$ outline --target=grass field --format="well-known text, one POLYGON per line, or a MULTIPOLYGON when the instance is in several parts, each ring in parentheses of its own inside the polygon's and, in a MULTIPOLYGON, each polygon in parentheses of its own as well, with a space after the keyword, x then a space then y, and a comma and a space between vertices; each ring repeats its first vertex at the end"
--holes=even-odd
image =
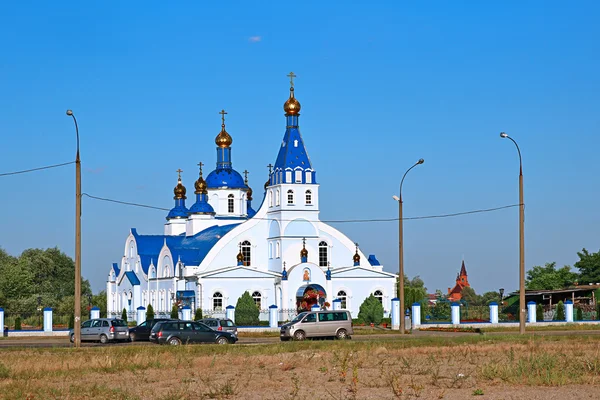
POLYGON ((600 336, 578 336, 524 337, 509 335, 488 336, 474 335, 448 338, 433 337, 388 341, 337 341, 289 342, 270 345, 225 346, 203 345, 174 347, 158 346, 112 346, 76 349, 27 349, 19 348, 3 350, 0 366, 0 397, 8 399, 325 399, 463 399, 467 398, 508 399, 598 398, 600 379, 600 336))

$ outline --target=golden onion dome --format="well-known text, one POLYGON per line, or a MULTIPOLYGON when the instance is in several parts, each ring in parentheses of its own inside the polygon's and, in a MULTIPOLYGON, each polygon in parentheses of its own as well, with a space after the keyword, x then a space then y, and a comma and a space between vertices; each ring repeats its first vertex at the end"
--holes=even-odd
POLYGON ((284 104, 283 109, 284 107, 285 115, 288 116, 299 115, 299 114, 301 107, 300 103, 294 96, 294 89, 292 86, 290 89, 290 96, 286 102, 284 104))
POLYGON ((178 182, 175 188, 174 189, 174 199, 186 199, 186 189, 184 185, 182 184, 181 177, 179 177, 178 182))
POLYGON ((220 133, 216 136, 215 141, 215 142, 218 147, 225 148, 231 146, 232 142, 232 138, 227 132, 225 129, 225 119, 224 115, 227 114, 223 109, 220 113, 222 116, 222 128, 220 133))
POLYGON ((252 200, 252 196, 253 192, 251 188, 249 187, 248 186, 247 193, 247 200, 251 201, 252 200))
POLYGON ((236 256, 238 262, 242 262, 244 261, 244 257, 241 250, 240 251, 237 256, 237 258, 236 256))
POLYGON ((354 263, 359 263, 360 261, 360 255, 358 254, 358 250, 356 250, 356 252, 354 256, 353 255, 353 259, 354 263))
POLYGON ((302 258, 306 258, 308 255, 308 250, 304 247, 303 247, 300 253, 300 254, 302 258))
POLYGON ((200 162, 198 165, 200 166, 199 175, 199 176, 198 180, 194 183, 195 189, 195 194, 207 194, 207 186, 206 182, 203 177, 202 168, 204 164, 200 162))

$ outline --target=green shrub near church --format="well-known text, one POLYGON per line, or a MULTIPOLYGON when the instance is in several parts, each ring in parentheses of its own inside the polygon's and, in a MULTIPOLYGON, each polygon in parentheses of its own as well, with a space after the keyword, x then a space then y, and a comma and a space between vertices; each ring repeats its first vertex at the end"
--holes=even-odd
POLYGON ((379 300, 375 296, 371 294, 361 305, 359 311, 358 318, 366 323, 372 323, 376 325, 380 324, 383 318, 384 311, 383 306, 379 300))
POLYGON ((251 295, 246 291, 237 301, 235 311, 235 321, 236 325, 241 326, 254 326, 258 325, 259 321, 259 315, 260 311, 256 305, 251 295))
POLYGON ((127 311, 124 307, 123 309, 121 318, 126 322, 127 322, 127 311))
POLYGON ((195 310, 194 319, 196 321, 203 319, 202 309, 198 308, 195 310))
POLYGON ((554 319, 559 321, 563 321, 566 319, 565 316, 565 309, 564 305, 562 301, 559 301, 559 302, 556 307, 555 317, 554 319))
POLYGON ((175 304, 174 304, 171 311, 170 316, 173 319, 178 319, 179 317, 179 310, 177 305, 175 304))
POLYGON ((536 321, 538 322, 542 322, 544 319, 544 312, 542 304, 537 304, 536 309, 536 321))
POLYGON ((21 318, 20 316, 15 319, 15 328, 14 330, 18 331, 22 330, 21 322, 21 318))
POLYGON ((576 310, 576 318, 578 321, 582 321, 583 319, 583 312, 582 308, 578 307, 576 310))
POLYGON ((146 320, 150 320, 155 318, 155 316, 153 308, 151 304, 148 304, 146 312, 146 320))

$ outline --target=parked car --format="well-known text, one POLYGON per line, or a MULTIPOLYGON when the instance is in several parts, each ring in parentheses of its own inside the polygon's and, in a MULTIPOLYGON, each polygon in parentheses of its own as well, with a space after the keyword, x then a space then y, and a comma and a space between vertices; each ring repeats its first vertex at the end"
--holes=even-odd
POLYGON ((150 342, 161 344, 179 345, 190 343, 205 343, 228 344, 233 344, 237 342, 237 337, 230 332, 214 330, 208 326, 200 322, 176 320, 158 322, 152 330, 149 338, 150 342))
POLYGON ((168 321, 173 319, 163 318, 153 319, 147 320, 135 327, 129 329, 129 339, 131 342, 138 341, 148 341, 149 339, 150 333, 155 324, 159 322, 168 321))
POLYGON ((205 318, 196 321, 201 322, 215 330, 220 331, 224 331, 233 333, 237 337, 238 333, 238 329, 234 322, 230 319, 210 318, 205 318))
MULTIPOLYGON (((121 319, 111 318, 100 318, 98 319, 91 319, 82 323, 81 328, 81 341, 98 341, 104 344, 110 341, 129 341, 129 331, 127 326, 127 322, 121 319)), ((74 331, 72 328, 69 332, 70 341, 74 343, 74 331)))
POLYGON ((352 319, 349 311, 344 310, 326 311, 304 312, 300 314, 290 322, 281 326, 280 331, 280 340, 285 341, 292 339, 297 340, 302 340, 313 337, 334 337, 338 339, 349 339, 353 334, 352 319))

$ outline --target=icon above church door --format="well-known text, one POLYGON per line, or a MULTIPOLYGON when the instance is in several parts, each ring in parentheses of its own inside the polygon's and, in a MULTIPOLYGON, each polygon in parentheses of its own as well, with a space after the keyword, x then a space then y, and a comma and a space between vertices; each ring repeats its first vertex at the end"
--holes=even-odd
POLYGON ((307 269, 304 269, 303 276, 303 281, 310 281, 310 271, 307 267, 307 269))

